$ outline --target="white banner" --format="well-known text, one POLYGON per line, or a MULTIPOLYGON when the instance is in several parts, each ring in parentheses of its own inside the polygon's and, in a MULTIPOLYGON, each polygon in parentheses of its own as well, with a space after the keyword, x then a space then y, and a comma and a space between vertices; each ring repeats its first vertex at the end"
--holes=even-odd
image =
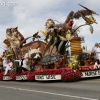
POLYGON ((35 80, 61 80, 61 75, 35 75, 35 80))
POLYGON ((3 76, 3 80, 10 80, 13 79, 9 76, 3 76))
POLYGON ((82 74, 81 78, 92 77, 100 76, 100 70, 96 70, 92 71, 86 71, 82 72, 82 74))
POLYGON ((27 75, 18 75, 20 76, 16 76, 16 80, 27 80, 27 75))

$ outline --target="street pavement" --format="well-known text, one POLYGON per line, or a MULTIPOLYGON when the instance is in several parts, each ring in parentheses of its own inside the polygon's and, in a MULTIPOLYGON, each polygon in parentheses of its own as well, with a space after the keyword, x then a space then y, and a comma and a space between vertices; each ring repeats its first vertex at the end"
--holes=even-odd
POLYGON ((0 81, 0 100, 100 100, 100 77, 96 78, 94 78, 82 79, 78 81, 74 82, 70 82, 54 81, 41 82, 35 81, 31 82, 25 81, 0 81))

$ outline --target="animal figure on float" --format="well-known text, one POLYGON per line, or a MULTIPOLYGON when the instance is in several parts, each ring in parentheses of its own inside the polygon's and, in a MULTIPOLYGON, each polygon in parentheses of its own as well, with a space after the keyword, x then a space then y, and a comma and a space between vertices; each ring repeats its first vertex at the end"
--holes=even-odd
MULTIPOLYGON (((8 43, 10 44, 6 46, 9 46, 10 48, 10 50, 11 48, 14 52, 16 56, 17 56, 20 51, 20 47, 21 47, 23 43, 21 45, 21 43, 24 39, 24 38, 18 30, 18 27, 14 28, 10 28, 9 30, 9 27, 6 31, 6 40, 3 42, 7 44, 8 43), (6 42, 7 40, 8 42, 6 42), (12 47, 10 47, 10 46, 11 46, 12 47)), ((25 42, 24 41, 24 43, 25 43, 25 42)))

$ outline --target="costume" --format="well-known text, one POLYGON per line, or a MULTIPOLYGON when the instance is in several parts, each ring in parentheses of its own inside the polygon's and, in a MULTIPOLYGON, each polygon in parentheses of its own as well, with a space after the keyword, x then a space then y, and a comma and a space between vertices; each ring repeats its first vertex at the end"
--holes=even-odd
POLYGON ((7 62, 7 58, 6 57, 2 57, 3 61, 3 69, 5 70, 7 62))
POLYGON ((97 52, 96 54, 97 47, 95 47, 91 50, 94 52, 94 56, 97 60, 97 52))
POLYGON ((23 71, 21 70, 27 71, 27 65, 28 59, 24 58, 26 59, 16 60, 15 61, 15 62, 19 62, 19 67, 17 69, 17 73, 19 74, 23 71))
POLYGON ((6 66, 4 74, 5 76, 8 72, 9 69, 10 71, 13 67, 13 63, 11 61, 4 66, 6 66))
POLYGON ((99 60, 99 65, 100 63, 100 48, 99 46, 96 50, 97 59, 99 60))

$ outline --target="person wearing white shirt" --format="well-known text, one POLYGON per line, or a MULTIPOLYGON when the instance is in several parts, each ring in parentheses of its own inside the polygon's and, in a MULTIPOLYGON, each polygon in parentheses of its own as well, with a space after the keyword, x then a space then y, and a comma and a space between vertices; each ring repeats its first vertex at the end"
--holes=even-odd
POLYGON ((19 74, 23 71, 21 70, 25 71, 29 71, 27 69, 27 65, 28 59, 23 57, 22 56, 20 60, 15 60, 15 62, 19 62, 19 67, 17 69, 17 73, 19 73, 19 74))
POLYGON ((3 70, 5 70, 7 62, 7 60, 6 56, 4 56, 2 57, 3 63, 3 70))
POLYGON ((97 59, 99 60, 99 65, 100 63, 100 44, 98 44, 98 48, 96 50, 97 59))
POLYGON ((92 51, 94 52, 94 56, 97 60, 97 53, 96 52, 98 47, 98 43, 96 43, 93 48, 92 51))
POLYGON ((11 59, 9 59, 7 64, 4 66, 6 66, 4 74, 5 76, 8 72, 8 71, 12 69, 13 67, 13 63, 11 59))

